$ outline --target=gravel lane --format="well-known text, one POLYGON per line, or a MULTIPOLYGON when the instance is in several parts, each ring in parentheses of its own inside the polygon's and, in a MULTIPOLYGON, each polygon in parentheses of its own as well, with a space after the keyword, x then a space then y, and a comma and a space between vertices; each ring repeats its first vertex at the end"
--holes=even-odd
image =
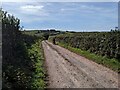
POLYGON ((44 53, 46 61, 46 65, 49 77, 49 82, 48 88, 118 88, 118 74, 115 72, 107 68, 92 61, 87 59, 68 50, 57 45, 53 45, 53 44, 47 41, 43 41, 42 44, 44 51, 44 53))

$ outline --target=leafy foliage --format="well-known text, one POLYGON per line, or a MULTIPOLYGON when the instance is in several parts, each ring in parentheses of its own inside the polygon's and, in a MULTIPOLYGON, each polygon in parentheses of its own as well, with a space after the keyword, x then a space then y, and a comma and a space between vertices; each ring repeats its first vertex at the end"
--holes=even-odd
POLYGON ((43 63, 43 59, 44 59, 42 56, 41 46, 40 44, 39 37, 33 35, 29 35, 21 33, 20 28, 20 21, 19 19, 12 16, 1 10, 0 12, 2 17, 2 54, 3 58, 2 63, 2 88, 5 89, 15 90, 19 89, 28 90, 26 89, 30 90, 37 89, 45 87, 44 79, 45 75, 44 77, 43 63))
POLYGON ((96 62, 100 64, 102 64, 118 72, 120 72, 120 31, 114 30, 116 31, 106 32, 86 32, 72 33, 68 32, 65 34, 58 35, 54 36, 52 36, 48 39, 53 42, 55 37, 55 42, 64 47, 74 52, 83 56, 96 62))
POLYGON ((57 42, 61 42, 66 44, 75 48, 80 48, 82 50, 87 50, 96 54, 97 54, 108 57, 109 58, 113 58, 120 59, 120 31, 116 31, 114 32, 88 32, 84 33, 86 32, 81 33, 83 32, 79 33, 72 33, 64 34, 56 36, 56 40, 57 42))
POLYGON ((88 52, 90 51, 81 50, 80 48, 76 48, 69 46, 66 44, 62 43, 58 43, 59 45, 65 48, 70 50, 71 51, 81 55, 89 59, 94 61, 99 64, 101 64, 107 67, 112 69, 113 70, 117 72, 120 72, 120 62, 117 61, 119 60, 112 58, 114 59, 110 59, 104 56, 97 55, 93 53, 88 52))

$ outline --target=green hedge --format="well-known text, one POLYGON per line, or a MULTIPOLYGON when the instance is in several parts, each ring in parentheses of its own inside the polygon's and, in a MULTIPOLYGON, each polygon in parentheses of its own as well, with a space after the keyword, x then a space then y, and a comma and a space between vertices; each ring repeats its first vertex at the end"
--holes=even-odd
POLYGON ((44 80, 45 74, 43 68, 43 61, 44 59, 42 54, 41 41, 42 40, 41 37, 39 42, 39 37, 32 35, 30 35, 22 33, 21 32, 19 29, 20 29, 20 21, 19 19, 12 16, 1 10, 0 11, 0 15, 2 18, 2 89, 13 90, 21 89, 26 90, 37 90, 41 88, 43 89, 45 86, 44 80))
POLYGON ((59 35, 55 37, 56 41, 59 42, 64 43, 72 47, 76 48, 80 48, 82 50, 90 51, 90 52, 100 55, 105 56, 109 58, 113 58, 120 59, 120 31, 113 31, 111 32, 91 32, 75 33, 71 33, 59 35))

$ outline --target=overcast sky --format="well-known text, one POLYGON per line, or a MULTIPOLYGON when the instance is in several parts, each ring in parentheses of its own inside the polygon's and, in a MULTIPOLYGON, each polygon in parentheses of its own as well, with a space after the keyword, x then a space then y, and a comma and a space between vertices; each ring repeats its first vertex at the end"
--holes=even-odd
MULTIPOLYGON (((18 2, 8 2, 4 0, 2 3, 2 8, 9 13, 14 15, 14 16, 19 18, 21 21, 21 26, 23 26, 27 29, 48 29, 52 28, 64 30, 68 30, 83 31, 102 31, 106 30, 110 31, 110 29, 116 27, 114 26, 118 26, 118 2, 73 2, 35 2, 29 1, 31 2, 19 2, 21 0, 17 0, 18 2)), ((112 0, 107 0, 110 1, 114 1, 112 0)), ((87 0, 90 1, 92 0, 87 0)), ((118 0, 114 0, 116 1, 118 0)))

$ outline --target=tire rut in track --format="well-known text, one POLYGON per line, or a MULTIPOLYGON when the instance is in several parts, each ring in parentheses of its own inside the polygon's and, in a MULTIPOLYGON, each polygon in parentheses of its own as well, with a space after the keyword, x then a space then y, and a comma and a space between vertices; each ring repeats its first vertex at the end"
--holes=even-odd
MULTIPOLYGON (((99 79, 99 78, 103 79, 103 78, 99 77, 97 80, 93 72, 94 70, 92 70, 89 68, 88 72, 85 72, 84 68, 85 70, 87 66, 87 65, 84 64, 79 61, 73 57, 69 55, 69 52, 67 53, 62 52, 62 50, 59 46, 55 45, 52 44, 47 41, 46 41, 42 42, 42 44, 44 49, 46 61, 47 68, 48 70, 48 74, 50 78, 49 79, 49 86, 47 87, 54 88, 67 88, 65 87, 70 88, 104 88, 105 87, 109 88, 113 87, 112 82, 111 84, 112 80, 110 83, 106 82, 102 83, 103 81, 104 80, 98 81, 99 79), (93 74, 93 75, 91 78, 92 72, 93 74), (109 84, 110 84, 109 86, 105 86, 109 84), (61 50, 61 51, 59 50, 60 48, 61 50), (91 70, 91 72, 89 71, 91 70)), ((83 58, 81 57, 81 59, 85 59, 83 58)))

